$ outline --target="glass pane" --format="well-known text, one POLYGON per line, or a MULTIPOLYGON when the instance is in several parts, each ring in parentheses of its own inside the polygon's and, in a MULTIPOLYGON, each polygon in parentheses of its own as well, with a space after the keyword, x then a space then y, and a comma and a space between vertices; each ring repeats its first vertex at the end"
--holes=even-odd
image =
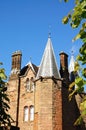
POLYGON ((33 121, 34 119, 34 107, 32 105, 30 108, 30 121, 33 121))
POLYGON ((28 111, 29 113, 28 107, 25 107, 24 110, 24 121, 28 121, 28 111))

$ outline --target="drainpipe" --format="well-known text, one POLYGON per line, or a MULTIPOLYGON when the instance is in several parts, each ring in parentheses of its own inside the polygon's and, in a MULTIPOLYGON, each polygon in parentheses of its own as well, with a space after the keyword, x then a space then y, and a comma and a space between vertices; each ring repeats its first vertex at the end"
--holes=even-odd
POLYGON ((18 127, 18 123, 19 115, 19 107, 20 95, 20 77, 18 73, 18 89, 17 102, 17 106, 16 119, 16 127, 18 127))

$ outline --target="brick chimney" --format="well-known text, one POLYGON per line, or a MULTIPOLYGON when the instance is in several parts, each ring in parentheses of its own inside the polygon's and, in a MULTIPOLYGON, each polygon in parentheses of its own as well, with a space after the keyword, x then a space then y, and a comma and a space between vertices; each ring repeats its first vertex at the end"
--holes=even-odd
POLYGON ((60 55, 60 71, 61 77, 65 79, 67 81, 69 81, 69 77, 68 68, 68 55, 66 53, 62 52, 58 55, 60 55))
POLYGON ((17 51, 13 53, 12 56, 12 65, 11 72, 15 73, 14 72, 16 73, 16 71, 20 71, 21 67, 21 61, 22 55, 21 51, 17 51))

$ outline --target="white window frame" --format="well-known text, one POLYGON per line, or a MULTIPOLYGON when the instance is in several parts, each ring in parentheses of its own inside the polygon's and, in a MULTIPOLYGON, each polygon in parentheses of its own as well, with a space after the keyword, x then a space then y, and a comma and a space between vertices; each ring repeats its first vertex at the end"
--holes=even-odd
POLYGON ((30 121, 33 121, 34 119, 34 106, 32 104, 30 107, 30 121))
POLYGON ((28 122, 29 116, 29 110, 28 106, 25 106, 24 109, 24 121, 27 122, 28 122))

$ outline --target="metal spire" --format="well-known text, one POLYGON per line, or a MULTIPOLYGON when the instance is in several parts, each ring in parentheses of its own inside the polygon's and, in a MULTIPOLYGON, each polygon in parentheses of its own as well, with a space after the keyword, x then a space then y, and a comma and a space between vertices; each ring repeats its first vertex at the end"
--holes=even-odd
POLYGON ((74 70, 74 66, 75 62, 74 57, 74 51, 72 49, 71 53, 71 57, 69 65, 69 73, 73 72, 74 70))
POLYGON ((46 47, 45 48, 41 63, 38 71, 36 79, 37 78, 41 77, 39 76, 46 77, 50 77, 54 76, 56 78, 60 78, 60 74, 58 69, 55 56, 52 44, 50 36, 50 33, 49 35, 46 47))

